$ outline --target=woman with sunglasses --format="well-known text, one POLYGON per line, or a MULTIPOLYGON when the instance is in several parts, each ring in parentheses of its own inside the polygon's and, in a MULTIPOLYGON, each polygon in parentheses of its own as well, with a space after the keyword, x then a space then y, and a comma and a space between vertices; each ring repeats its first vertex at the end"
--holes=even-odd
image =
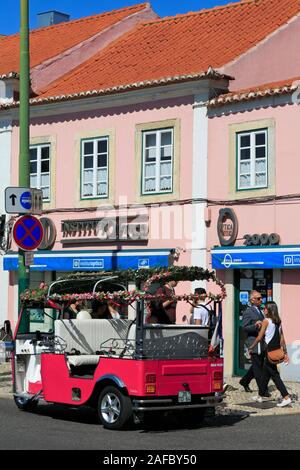
MULTIPOLYGON (((262 323, 258 336, 249 348, 249 352, 252 352, 256 345, 264 338, 265 342, 267 345, 267 350, 272 347, 272 350, 283 348, 285 355, 284 363, 288 363, 289 361, 287 354, 286 347, 281 324, 281 320, 279 316, 277 305, 275 302, 267 302, 264 309, 265 318, 262 323)), ((279 407, 284 407, 291 404, 291 400, 287 390, 281 378, 276 364, 271 363, 266 355, 263 366, 263 376, 260 388, 259 389, 259 396, 255 397, 259 403, 263 401, 264 392, 271 377, 282 396, 282 402, 277 405, 279 407)))

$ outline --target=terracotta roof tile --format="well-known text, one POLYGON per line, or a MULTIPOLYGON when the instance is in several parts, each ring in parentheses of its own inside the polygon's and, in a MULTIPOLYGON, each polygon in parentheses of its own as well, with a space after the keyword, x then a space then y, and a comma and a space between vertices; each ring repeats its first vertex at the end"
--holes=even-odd
MULTIPOLYGON (((48 59, 52 58, 84 41, 125 18, 144 9, 148 4, 144 3, 129 7, 71 21, 48 27, 38 29, 30 31, 30 43, 31 67, 34 67, 48 59)), ((19 72, 19 34, 1 38, 0 75, 4 75, 13 72, 19 72)))
POLYGON ((82 92, 89 90, 107 89, 111 87, 130 84, 143 81, 159 79, 176 75, 196 74, 207 70, 210 65, 216 69, 227 64, 254 46, 280 27, 284 25, 292 18, 300 13, 300 0, 245 0, 240 2, 192 13, 150 21, 139 26, 116 41, 83 64, 48 87, 41 96, 55 96, 82 92))
POLYGON ((234 91, 229 93, 223 94, 209 101, 209 107, 215 107, 245 101, 250 101, 255 99, 259 99, 267 97, 293 93, 297 90, 299 90, 299 98, 300 96, 300 77, 296 77, 294 78, 286 79, 281 81, 264 84, 258 86, 240 90, 234 91))

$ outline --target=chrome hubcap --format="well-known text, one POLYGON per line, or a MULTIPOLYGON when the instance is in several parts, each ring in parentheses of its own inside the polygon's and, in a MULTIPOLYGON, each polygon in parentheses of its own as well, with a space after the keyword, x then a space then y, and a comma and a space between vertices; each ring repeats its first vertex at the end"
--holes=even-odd
POLYGON ((111 393, 107 393, 103 398, 101 404, 101 413, 104 419, 107 423, 112 424, 116 422, 120 415, 121 411, 121 406, 120 402, 118 398, 115 394, 111 393))

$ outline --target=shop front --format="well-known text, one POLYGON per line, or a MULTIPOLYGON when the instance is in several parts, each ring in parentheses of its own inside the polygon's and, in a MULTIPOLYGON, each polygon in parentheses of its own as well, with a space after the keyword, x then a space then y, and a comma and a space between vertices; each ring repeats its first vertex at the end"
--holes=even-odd
POLYGON ((300 330, 295 308, 298 302, 296 293, 299 288, 300 246, 278 246, 249 247, 245 246, 233 247, 216 247, 212 249, 212 267, 216 270, 218 275, 225 278, 228 295, 226 313, 228 317, 226 320, 227 330, 223 333, 231 346, 231 351, 226 350, 230 358, 227 372, 231 370, 232 375, 243 376, 250 366, 250 356, 245 344, 245 337, 242 325, 243 313, 250 303, 250 292, 254 290, 261 292, 263 303, 274 300, 278 305, 285 329, 291 361, 289 368, 283 372, 289 379, 300 380, 300 374, 298 356, 297 342, 300 330), (231 331, 228 330, 231 324, 231 331))

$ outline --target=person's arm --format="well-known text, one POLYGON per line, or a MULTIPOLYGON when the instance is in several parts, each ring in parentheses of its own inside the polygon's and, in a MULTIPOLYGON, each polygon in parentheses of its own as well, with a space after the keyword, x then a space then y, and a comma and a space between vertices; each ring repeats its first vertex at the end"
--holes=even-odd
POLYGON ((202 320, 200 319, 196 319, 194 322, 195 325, 201 326, 202 324, 202 320))
POLYGON ((251 315, 251 310, 249 307, 245 312, 243 316, 242 325, 244 330, 248 335, 252 336, 256 336, 257 334, 258 329, 256 325, 257 324, 252 322, 254 321, 251 315))
POLYGON ((194 312, 194 306, 191 306, 190 310, 190 314, 193 314, 194 312))
MULTIPOLYGON (((164 300, 162 304, 163 308, 165 308, 172 304, 175 301, 172 299, 166 299, 168 300, 164 300)), ((157 294, 167 296, 167 293, 165 288, 160 288, 157 292, 157 294)))
POLYGON ((280 344, 285 354, 285 358, 284 361, 285 363, 289 363, 289 358, 287 352, 287 348, 283 332, 282 325, 280 328, 280 344))
POLYGON ((253 343, 249 348, 249 350, 253 350, 258 343, 262 340, 265 334, 265 332, 267 328, 269 323, 267 319, 265 319, 262 323, 262 325, 259 333, 257 337, 253 343))

